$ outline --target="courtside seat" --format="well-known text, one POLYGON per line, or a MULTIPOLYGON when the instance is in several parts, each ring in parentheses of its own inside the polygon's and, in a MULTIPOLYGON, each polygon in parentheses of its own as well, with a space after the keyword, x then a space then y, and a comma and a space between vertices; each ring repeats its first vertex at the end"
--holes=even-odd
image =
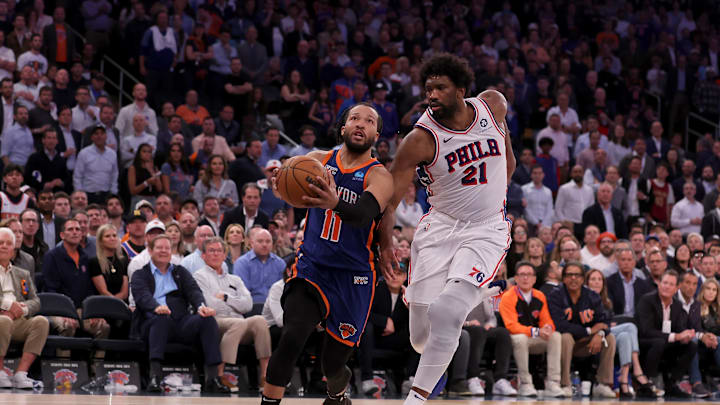
MULTIPOLYGON (((37 294, 42 304, 38 315, 49 316, 55 316, 75 319, 80 323, 81 321, 78 315, 73 302, 70 298, 62 294, 45 292, 37 294)), ((93 346, 91 337, 67 337, 55 335, 49 335, 46 342, 44 350, 48 349, 81 350, 87 351, 91 350, 93 346)))

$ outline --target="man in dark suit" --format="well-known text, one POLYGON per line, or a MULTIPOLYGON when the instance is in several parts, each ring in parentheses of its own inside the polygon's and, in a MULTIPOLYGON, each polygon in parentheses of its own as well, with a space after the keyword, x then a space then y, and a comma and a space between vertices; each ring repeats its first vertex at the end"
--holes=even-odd
MULTIPOLYGON (((650 206, 650 185, 647 176, 643 175, 642 166, 641 167, 642 158, 638 156, 632 156, 629 160, 627 168, 627 174, 622 179, 620 183, 621 187, 628 192, 626 199, 626 205, 628 212, 624 213, 627 217, 627 223, 632 224, 645 213, 649 212, 650 206), (638 194, 634 194, 632 199, 630 193, 634 185, 638 194), (635 210, 635 204, 637 204, 637 210, 635 210)), ((653 173, 655 172, 654 165, 654 160, 648 156, 645 156, 645 160, 649 163, 652 162, 653 168, 653 173)), ((644 142, 643 138, 639 138, 636 142, 644 142)))
POLYGON ((651 125, 650 132, 651 136, 646 139, 646 154, 654 158, 657 163, 664 158, 670 148, 670 144, 667 140, 662 138, 663 128, 661 121, 654 121, 651 125))
POLYGON ((2 97, 0 100, 0 130, 1 130, 12 125, 12 121, 7 123, 5 121, 5 109, 9 107, 13 112, 18 104, 14 99, 14 93, 13 82, 11 78, 4 78, 0 83, 0 94, 2 97))
POLYGON ((50 247, 54 247, 61 239, 62 226, 65 221, 65 219, 59 216, 54 215, 54 206, 55 202, 54 193, 50 190, 38 190, 37 202, 38 210, 40 211, 42 219, 38 232, 38 237, 46 243, 50 247), (48 233, 47 237, 44 236, 48 233))
POLYGON ((223 236, 228 226, 235 223, 242 225, 248 235, 251 228, 256 225, 261 227, 267 229, 269 224, 269 218, 267 214, 258 209, 261 201, 261 189, 255 182, 245 184, 241 189, 241 196, 242 204, 225 213, 219 231, 219 236, 223 236))
POLYGON ((614 234, 619 238, 624 239, 628 236, 627 228, 621 212, 616 208, 611 205, 613 190, 612 186, 608 183, 603 183, 598 186, 596 198, 597 203, 584 210, 582 217, 582 224, 581 229, 585 229, 588 225, 596 225, 601 233, 606 232, 610 232, 614 234))
POLYGON ((642 296, 654 290, 649 282, 643 279, 638 277, 638 273, 635 268, 636 262, 635 254, 631 248, 621 248, 615 252, 618 268, 617 272, 607 278, 608 297, 611 301, 613 305, 613 311, 616 316, 623 316, 631 318, 635 315, 637 304, 642 296))
POLYGON ((43 132, 41 141, 43 149, 32 154, 28 159, 25 169, 25 173, 24 177, 26 184, 38 191, 48 189, 55 192, 60 191, 70 192, 72 187, 72 179, 66 165, 66 160, 57 150, 57 132, 53 129, 49 129, 43 132))
POLYGON ((148 248, 151 255, 151 262, 133 274, 131 282, 132 293, 136 303, 136 309, 133 313, 132 331, 147 341, 150 361, 150 381, 147 388, 147 392, 161 392, 161 369, 167 344, 172 340, 202 348, 205 362, 206 392, 229 393, 229 388, 222 384, 222 380, 218 375, 218 366, 222 364, 219 343, 219 333, 214 310, 205 306, 203 294, 190 273, 183 266, 170 264, 172 253, 170 238, 165 235, 159 235, 150 241, 148 248), (191 304, 197 313, 192 314, 188 309, 191 304))
POLYGON ((516 169, 513 175, 512 180, 516 182, 517 184, 522 185, 532 182, 531 175, 532 167, 534 162, 534 158, 533 154, 532 149, 528 148, 524 148, 522 152, 516 169))
POLYGON ((246 154, 232 161, 229 167, 229 177, 235 181, 238 190, 241 190, 246 183, 255 182, 266 177, 265 176, 263 170, 258 164, 258 160, 262 153, 262 144, 260 140, 256 139, 253 139, 247 142, 246 154))
POLYGON ((710 240, 711 236, 714 235, 720 234, 720 194, 717 194, 715 198, 714 205, 714 209, 709 210, 703 218, 701 226, 701 234, 705 240, 710 240))
POLYGON ((661 361, 669 365, 664 369, 665 397, 687 398, 691 396, 679 387, 678 383, 688 371, 691 362, 697 351, 697 344, 693 340, 695 333, 690 327, 687 314, 682 305, 675 297, 678 287, 678 274, 674 271, 670 270, 663 275, 658 290, 644 295, 638 303, 635 318, 638 325, 638 330, 642 367, 648 377, 653 378, 658 375, 661 361))

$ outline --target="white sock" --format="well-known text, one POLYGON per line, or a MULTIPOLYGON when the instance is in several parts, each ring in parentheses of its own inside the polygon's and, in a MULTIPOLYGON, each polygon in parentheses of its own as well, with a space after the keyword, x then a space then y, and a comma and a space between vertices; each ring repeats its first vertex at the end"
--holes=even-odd
POLYGON ((18 371, 13 375, 17 378, 21 378, 23 379, 27 377, 28 372, 24 371, 18 371))
POLYGON ((417 392, 411 389, 403 405, 424 405, 427 399, 423 397, 417 392))

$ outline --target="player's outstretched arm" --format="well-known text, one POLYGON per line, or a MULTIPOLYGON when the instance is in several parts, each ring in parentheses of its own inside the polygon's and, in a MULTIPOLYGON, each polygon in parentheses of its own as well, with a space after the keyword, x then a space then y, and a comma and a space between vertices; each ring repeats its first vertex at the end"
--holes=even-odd
POLYGON ((507 106, 507 101, 503 94, 495 90, 485 90, 478 95, 478 97, 486 102, 490 108, 496 122, 501 126, 505 133, 505 139, 507 167, 507 182, 509 184, 516 167, 516 160, 512 148, 511 136, 506 122, 507 106))
POLYGON ((380 233, 379 240, 381 252, 380 263, 383 274, 386 278, 393 279, 393 267, 397 267, 398 264, 393 251, 392 239, 393 227, 395 223, 395 209, 402 199, 412 181, 414 180, 416 167, 424 162, 428 163, 433 161, 435 157, 435 140, 427 131, 417 128, 411 131, 403 140, 399 146, 390 169, 393 181, 393 188, 392 197, 384 212, 380 225, 380 233))

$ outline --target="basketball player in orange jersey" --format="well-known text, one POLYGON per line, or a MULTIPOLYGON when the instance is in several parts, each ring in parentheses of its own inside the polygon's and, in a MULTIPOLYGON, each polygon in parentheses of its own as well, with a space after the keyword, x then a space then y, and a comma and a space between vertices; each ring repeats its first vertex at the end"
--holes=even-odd
POLYGON ((391 241, 394 211, 417 172, 421 183, 427 188, 431 210, 419 221, 411 248, 411 262, 405 299, 409 303, 411 344, 422 357, 405 405, 422 405, 446 369, 457 347, 463 323, 470 311, 484 299, 496 294, 505 288, 505 281, 492 281, 511 243, 510 233, 511 223, 505 216, 505 199, 508 182, 516 165, 505 120, 507 101, 498 91, 485 91, 478 97, 466 97, 473 79, 473 73, 464 60, 450 54, 440 54, 425 62, 420 70, 429 106, 399 147, 390 170, 394 180, 395 194, 387 208, 381 224, 381 263, 384 273, 395 264, 391 241))
MULTIPOLYGON (((350 405, 350 400, 345 392, 352 373, 346 364, 359 341, 367 321, 374 294, 375 283, 374 258, 371 249, 376 222, 393 195, 393 177, 376 159, 372 158, 370 149, 382 131, 382 121, 376 110, 365 102, 350 108, 341 131, 344 142, 340 150, 311 152, 307 155, 320 161, 329 172, 328 180, 317 176, 318 187, 310 185, 318 198, 302 197, 308 210, 303 243, 297 251, 297 257, 282 297, 284 325, 280 341, 269 362, 262 400, 263 405, 278 404, 290 379, 297 360, 309 336, 321 322, 325 321, 326 334, 321 355, 322 370, 327 380, 327 395, 324 405, 350 405)), ((275 191, 277 171, 271 179, 275 191)))

